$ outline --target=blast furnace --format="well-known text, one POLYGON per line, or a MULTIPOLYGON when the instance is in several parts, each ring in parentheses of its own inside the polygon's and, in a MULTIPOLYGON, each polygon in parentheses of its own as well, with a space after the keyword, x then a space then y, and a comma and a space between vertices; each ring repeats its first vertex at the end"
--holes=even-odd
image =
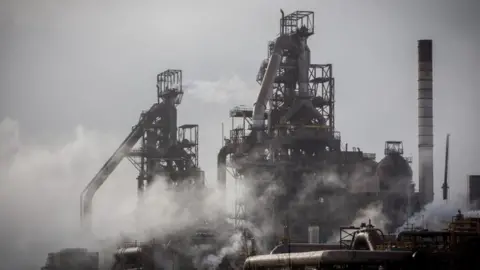
POLYGON ((270 249, 286 235, 293 242, 308 242, 308 227, 319 227, 319 241, 325 241, 339 226, 351 223, 359 210, 375 202, 383 203, 383 211, 388 221, 387 228, 391 230, 403 224, 408 213, 410 199, 414 197, 410 159, 403 157, 403 144, 399 141, 387 141, 385 148, 385 157, 379 164, 375 160, 375 154, 367 153, 342 143, 340 134, 335 128, 335 83, 332 64, 311 64, 311 52, 307 41, 315 33, 314 13, 310 11, 297 11, 285 16, 282 11, 279 36, 268 44, 268 57, 262 62, 256 79, 261 87, 254 107, 238 106, 231 110, 232 127, 230 134, 218 154, 218 185, 225 187, 228 170, 233 175, 237 184, 248 187, 253 200, 237 196, 234 217, 238 228, 254 225, 263 237, 258 241, 270 249))

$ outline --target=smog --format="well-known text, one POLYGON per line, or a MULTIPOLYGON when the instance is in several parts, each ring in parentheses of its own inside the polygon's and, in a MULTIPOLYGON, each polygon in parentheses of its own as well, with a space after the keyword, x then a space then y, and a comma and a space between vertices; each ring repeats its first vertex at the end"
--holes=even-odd
MULTIPOLYGON (((162 21, 167 15, 145 10, 140 17, 130 8, 113 23, 120 9, 110 14, 89 17, 87 29, 106 27, 106 31, 96 37, 85 38, 77 32, 78 15, 102 7, 85 4, 73 9, 82 13, 69 13, 61 7, 46 5, 19 17, 3 16, 0 38, 6 29, 17 29, 5 40, 23 40, 14 46, 26 59, 8 62, 5 72, 0 72, 0 87, 17 91, 37 85, 43 91, 58 84, 70 85, 77 95, 62 104, 77 112, 91 104, 94 118, 106 117, 99 132, 86 117, 74 118, 63 108, 50 108, 70 121, 85 122, 65 138, 49 126, 42 127, 51 142, 44 142, 32 132, 32 121, 41 126, 40 113, 29 122, 21 113, 0 119, 0 230, 2 267, 13 269, 49 269, 69 256, 67 264, 90 264, 113 270, 138 269, 251 269, 255 267, 286 267, 286 254, 269 254, 278 244, 288 248, 289 267, 369 262, 399 266, 420 260, 410 247, 395 253, 390 251, 393 235, 399 247, 401 235, 429 233, 441 235, 445 229, 473 235, 473 244, 479 232, 457 227, 457 223, 480 224, 475 209, 480 197, 475 182, 476 156, 464 130, 475 131, 471 110, 452 120, 444 108, 454 109, 452 98, 445 98, 444 89, 459 88, 447 83, 468 73, 457 67, 454 77, 444 66, 453 64, 444 48, 450 44, 442 36, 414 41, 417 37, 400 35, 395 25, 387 30, 408 41, 408 48, 381 36, 380 31, 362 31, 362 39, 345 38, 324 26, 332 8, 322 7, 322 12, 274 10, 268 4, 268 12, 278 17, 267 27, 273 17, 261 16, 262 20, 242 20, 239 27, 225 23, 219 26, 203 20, 211 8, 195 6, 193 14, 182 16, 203 21, 204 32, 192 26, 175 28, 162 21), (99 47, 108 40, 108 51, 121 62, 111 62, 102 54, 62 53, 62 36, 75 32, 75 44, 99 47), (92 74, 74 68, 70 61, 77 56, 87 59, 102 59, 92 92, 79 94, 92 74), (102 92, 110 93, 108 111, 130 110, 127 122, 125 115, 99 114, 90 95, 99 101, 102 92), (256 70, 260 54, 246 52, 260 50, 258 44, 264 44, 260 69, 248 79, 236 74, 229 76, 215 70, 256 70), (38 35, 28 43, 21 38, 23 28, 33 22, 25 19, 39 15, 45 22, 33 23, 38 35), (446 126, 452 131, 452 148, 449 162, 447 150, 443 169, 443 144, 438 142, 446 126), (40 40, 53 32, 55 53, 43 59, 40 40), (128 87, 146 89, 152 95, 129 99, 117 103, 128 87), (148 40, 135 20, 143 23, 169 25, 148 35, 162 38, 148 40), (375 32, 375 49, 356 50, 371 32, 375 32), (54 68, 45 63, 54 63, 76 75, 42 74, 54 68), (358 64, 365 61, 386 71, 375 70, 367 77, 358 64), (131 55, 111 44, 128 44, 137 50, 131 55), (195 72, 193 66, 204 54, 209 60, 207 69, 204 64, 195 72), (366 88, 390 88, 372 99, 366 88), (107 133, 118 119, 125 132, 107 133), (356 231, 349 241, 341 237, 348 226, 356 231), (23 62, 44 64, 33 71, 21 66, 23 62), (404 122, 388 119, 395 107, 404 122), (223 42, 230 44, 209 54, 207 49, 223 42), (35 53, 25 54, 22 47, 35 43, 35 53), (443 201, 438 196, 441 192, 439 176, 444 170, 443 201), (123 79, 126 75, 144 83, 131 85, 123 79), (181 55, 194 44, 195 52, 181 60, 181 55), (405 103, 393 90, 398 88, 407 98, 405 103), (181 39, 169 32, 190 35, 191 39, 181 39), (380 61, 395 55, 395 65, 380 61), (160 43, 168 50, 167 54, 157 54, 160 43), (42 76, 48 78, 43 87, 35 81, 42 76), (244 53, 242 63, 229 56, 244 53), (67 14, 64 19, 44 14, 53 13, 67 14), (219 68, 218 57, 231 65, 219 68), (43 27, 52 22, 59 33, 43 27), (114 89, 119 98, 112 98, 112 93, 100 88, 114 89), (228 116, 226 130, 219 115, 228 116), (462 178, 472 174, 466 189, 462 178), (140 70, 134 61, 148 62, 140 70), (291 243, 300 250, 290 254, 291 243), (382 48, 397 50, 382 55, 382 48), (267 29, 259 36, 253 29, 267 29), (361 148, 349 146, 348 142, 360 144, 361 148), (376 109, 362 109, 353 103, 376 109), (143 49, 133 43, 141 40, 143 49), (352 54, 371 56, 352 58, 352 54)), ((448 265, 475 258, 466 251, 478 249, 451 233, 449 242, 462 244, 449 246, 448 252, 428 262, 448 265)), ((217 12, 217 20, 234 19, 237 7, 233 13, 217 12)), ((6 53, 0 49, 0 56, 16 54, 6 43, 6 53)), ((468 41, 453 46, 459 53, 468 41)), ((36 109, 26 100, 19 107, 36 109)), ((67 94, 61 93, 50 99, 55 102, 67 94)), ((334 24, 351 33, 346 24, 334 24)), ((348 19, 348 10, 342 10, 342 18, 348 19)), ((72 132, 56 122, 57 128, 72 132)), ((5 10, 17 12, 11 4, 5 10)))

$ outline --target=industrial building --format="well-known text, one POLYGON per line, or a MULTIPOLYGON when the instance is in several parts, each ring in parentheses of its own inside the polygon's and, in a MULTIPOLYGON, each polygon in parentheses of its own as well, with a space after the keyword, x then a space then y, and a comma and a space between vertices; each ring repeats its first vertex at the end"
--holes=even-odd
POLYGON ((123 159, 126 158, 138 169, 137 186, 139 197, 158 176, 167 181, 169 186, 176 187, 184 187, 188 180, 188 186, 200 189, 205 187, 204 172, 199 168, 198 151, 199 126, 195 124, 188 124, 177 126, 177 106, 181 103, 183 95, 182 70, 167 70, 157 75, 157 101, 149 110, 142 112, 139 121, 132 129, 129 135, 98 172, 82 193, 81 198, 81 214, 83 225, 90 226, 91 207, 94 194, 103 184, 123 159), (140 141, 140 147, 134 150, 134 146, 140 141))
POLYGON ((425 230, 405 230, 396 235, 388 235, 371 224, 363 223, 358 227, 352 226, 342 228, 345 235, 341 236, 340 246, 336 246, 320 244, 307 246, 297 247, 295 252, 274 252, 264 255, 251 256, 245 262, 243 269, 247 270, 256 269, 315 269, 322 270, 345 269, 386 269, 390 270, 417 269, 453 270, 460 269, 477 269, 480 264, 480 259, 476 253, 480 244, 480 218, 465 217, 460 211, 452 220, 445 229, 433 231, 425 230))
POLYGON ((252 198, 267 196, 268 213, 259 213, 257 205, 248 205, 248 201, 236 200, 235 213, 236 224, 240 227, 244 224, 255 224, 269 234, 266 246, 271 248, 287 234, 291 242, 307 242, 309 238, 324 241, 340 226, 351 223, 359 210, 375 202, 382 202, 384 215, 388 221, 387 229, 391 231, 403 224, 409 215, 426 203, 433 201, 432 134, 432 89, 431 76, 432 44, 430 40, 419 41, 419 150, 421 157, 420 193, 415 193, 410 164, 411 158, 405 158, 402 141, 386 141, 385 146, 385 157, 378 163, 374 155, 342 142, 340 133, 335 127, 335 81, 332 64, 311 64, 311 51, 306 41, 315 33, 314 13, 310 11, 297 11, 288 15, 281 14, 279 36, 268 44, 268 57, 263 61, 257 76, 260 89, 254 108, 236 107, 231 110, 232 126, 230 134, 218 155, 218 184, 225 187, 227 171, 234 176, 237 184, 249 187, 254 192, 252 198), (283 190, 277 194, 267 194, 272 183, 283 190), (318 231, 318 237, 309 236, 309 231, 318 231), (265 230, 265 223, 272 227, 265 230), (284 228, 288 222, 288 232, 284 228))
MULTIPOLYGON (((236 193, 233 226, 227 223, 228 216, 209 222, 199 222, 146 243, 132 245, 125 243, 114 255, 115 262, 112 269, 198 268, 198 258, 189 253, 190 247, 209 246, 201 251, 205 256, 224 247, 230 236, 240 232, 242 237, 242 249, 233 254, 226 254, 216 268, 237 270, 247 257, 257 252, 268 252, 281 243, 310 243, 314 245, 326 241, 342 226, 352 224, 359 210, 372 204, 381 203, 387 231, 391 232, 404 223, 408 217, 433 200, 433 125, 432 92, 432 40, 418 41, 418 79, 419 193, 412 182, 411 158, 405 157, 402 141, 390 140, 385 142, 384 157, 378 162, 375 154, 365 152, 342 141, 340 133, 335 127, 335 80, 332 64, 311 64, 311 52, 307 41, 315 32, 314 11, 298 11, 285 15, 282 10, 279 35, 268 44, 267 56, 261 65, 256 79, 260 89, 253 107, 237 106, 230 110, 232 127, 217 157, 217 179, 219 188, 225 193, 228 172, 234 177, 236 188, 249 190, 236 193), (161 262, 155 261, 161 256, 161 262)), ((177 122, 177 107, 182 102, 182 70, 168 70, 157 75, 157 102, 144 112, 125 140, 90 182, 81 195, 81 217, 86 229, 91 224, 92 201, 96 192, 125 157, 138 169, 137 186, 139 198, 150 185, 159 179, 178 192, 193 190, 199 194, 207 192, 203 171, 198 167, 199 127, 193 124, 179 126, 177 122)))
MULTIPOLYGON (((193 213, 203 211, 201 203, 210 192, 205 183, 204 171, 199 167, 199 126, 195 124, 189 124, 177 125, 177 106, 181 104, 183 94, 182 71, 169 69, 157 75, 157 102, 152 105, 150 109, 141 113, 140 118, 127 137, 94 177, 81 194, 81 220, 85 229, 90 231, 92 208, 92 201, 94 195, 124 158, 128 159, 138 171, 137 184, 139 203, 138 211, 136 217, 139 222, 143 218, 141 208, 145 191, 156 181, 164 181, 167 188, 174 194, 183 197, 187 194, 189 201, 182 200, 176 201, 176 195, 172 199, 171 203, 182 204, 179 208, 183 211, 188 208, 193 213)), ((130 269, 140 267, 144 269, 155 269, 172 266, 191 269, 202 264, 203 255, 214 254, 218 248, 224 246, 234 232, 229 227, 225 220, 210 220, 205 217, 198 220, 192 220, 188 226, 179 226, 176 231, 161 232, 157 236, 154 229, 151 233, 152 240, 147 242, 127 241, 120 244, 115 254, 111 254, 113 261, 112 269, 130 269), (199 256, 198 249, 203 250, 199 256), (160 256, 162 260, 153 259, 160 256)))

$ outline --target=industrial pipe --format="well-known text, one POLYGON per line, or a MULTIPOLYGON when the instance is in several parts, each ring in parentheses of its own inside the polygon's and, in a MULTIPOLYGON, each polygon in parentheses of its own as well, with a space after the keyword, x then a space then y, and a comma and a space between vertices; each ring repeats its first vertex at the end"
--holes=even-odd
POLYGON ((307 44, 307 38, 301 35, 300 40, 300 44, 299 48, 300 50, 297 61, 298 63, 298 75, 299 97, 309 97, 308 84, 309 86, 309 75, 308 73, 310 65, 310 50, 307 44))
POLYGON ((251 270, 261 268, 278 268, 291 266, 292 267, 297 267, 341 264, 359 264, 366 263, 370 264, 395 263, 401 263, 406 261, 411 258, 412 252, 410 251, 377 251, 355 250, 325 250, 323 251, 318 251, 295 253, 274 254, 253 256, 246 259, 243 270, 251 270))
POLYGON ((265 118, 264 117, 266 109, 266 104, 268 99, 271 95, 273 83, 280 65, 282 57, 283 50, 292 44, 292 36, 288 35, 282 35, 275 40, 275 41, 272 53, 262 81, 260 91, 258 95, 257 100, 254 106, 253 115, 253 127, 257 134, 257 141, 261 142, 261 135, 263 131, 265 118))
POLYGON ((419 143, 418 147, 419 153, 419 190, 422 196, 423 202, 425 204, 432 202, 434 197, 433 161, 433 106, 432 65, 432 40, 419 40, 418 43, 418 137, 419 143))
POLYGON ((95 176, 82 192, 80 198, 80 214, 81 218, 82 226, 90 226, 91 218, 91 208, 94 195, 103 184, 109 176, 127 154, 129 150, 133 147, 141 136, 141 128, 137 125, 130 134, 103 166, 99 172, 95 176))
POLYGON ((117 250, 114 254, 114 257, 117 258, 121 258, 126 256, 137 255, 141 254, 142 252, 142 248, 140 247, 130 247, 128 248, 121 248, 117 250))
MULTIPOLYGON (((226 193, 226 186, 227 170, 226 163, 227 157, 228 155, 233 153, 233 149, 231 145, 227 144, 220 149, 217 156, 217 184, 219 189, 222 193, 224 197, 226 193)), ((224 198, 223 202, 226 203, 226 201, 224 198)), ((227 208, 227 205, 224 206, 227 208)))
POLYGON ((93 198, 95 194, 119 164, 125 156, 126 157, 134 146, 143 135, 143 128, 151 119, 150 115, 156 115, 158 111, 163 109, 164 104, 154 104, 147 112, 142 115, 137 125, 133 128, 131 132, 119 147, 107 161, 82 192, 80 198, 80 214, 82 226, 86 227, 91 225, 91 210, 93 198))
POLYGON ((229 148, 227 144, 226 146, 222 147, 218 153, 217 158, 217 184, 221 190, 225 190, 226 186, 226 179, 227 175, 226 164, 227 155, 230 154, 230 146, 229 148))
POLYGON ((142 253, 143 251, 141 247, 130 247, 128 248, 121 248, 117 250, 114 254, 114 258, 115 260, 111 268, 111 270, 124 269, 126 265, 127 266, 138 264, 143 264, 141 263, 142 259, 142 253))

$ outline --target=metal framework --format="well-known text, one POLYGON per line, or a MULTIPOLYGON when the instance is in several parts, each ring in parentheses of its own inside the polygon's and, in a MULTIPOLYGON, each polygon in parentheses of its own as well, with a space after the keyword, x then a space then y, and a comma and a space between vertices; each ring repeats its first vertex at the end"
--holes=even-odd
POLYGON ((190 179, 203 186, 204 180, 203 173, 198 166, 198 125, 184 125, 177 129, 177 111, 176 106, 180 104, 183 95, 182 84, 182 72, 178 70, 168 70, 157 75, 157 103, 153 104, 149 110, 142 112, 139 121, 132 129, 130 133, 84 189, 80 197, 81 210, 80 214, 82 225, 85 229, 90 230, 92 205, 94 195, 125 157, 138 169, 137 186, 139 195, 155 180, 155 176, 163 176, 168 183, 177 185, 183 180, 190 179), (140 147, 136 149, 133 148, 140 140, 140 147))
POLYGON ((235 190, 234 207, 234 216, 233 216, 235 228, 240 230, 244 228, 247 216, 246 206, 242 194, 244 191, 242 184, 244 183, 244 176, 240 167, 236 166, 236 160, 246 156, 246 152, 241 149, 247 140, 251 132, 253 109, 246 106, 236 106, 230 110, 229 114, 231 119, 231 128, 229 138, 226 140, 226 144, 232 145, 234 153, 228 157, 227 164, 227 170, 234 179, 235 190))
POLYGON ((403 142, 399 141, 386 141, 385 144, 384 154, 387 155, 395 154, 402 155, 404 154, 403 146, 403 142))
POLYGON ((159 104, 162 100, 164 101, 173 99, 175 104, 178 105, 181 103, 183 95, 182 72, 183 71, 179 70, 169 69, 157 75, 157 101, 159 104))
POLYGON ((314 12, 310 11, 296 11, 286 16, 283 16, 280 20, 280 33, 285 34, 291 34, 296 32, 303 26, 306 26, 308 35, 314 35, 314 12))
MULTIPOLYGON (((255 109, 244 107, 235 107, 230 112, 232 123, 230 135, 220 153, 229 172, 235 179, 237 193, 240 185, 248 181, 249 187, 255 186, 254 195, 261 196, 269 186, 263 182, 273 181, 285 189, 285 194, 269 197, 270 217, 260 217, 272 220, 274 234, 270 243, 274 245, 282 236, 282 226, 286 215, 291 215, 290 233, 293 241, 307 241, 307 226, 319 226, 324 235, 354 219, 356 211, 337 215, 328 215, 329 209, 336 207, 334 201, 339 197, 349 198, 343 201, 343 209, 359 209, 383 197, 376 192, 350 188, 355 181, 374 180, 377 168, 376 155, 362 152, 359 148, 341 149, 341 135, 335 128, 335 81, 331 64, 315 64, 310 62, 310 50, 307 44, 308 37, 314 34, 314 13, 310 11, 297 11, 280 18, 280 37, 268 43, 267 58, 262 63, 255 79, 261 86, 255 109), (325 175, 335 173, 346 188, 332 187, 321 183, 306 199, 309 203, 295 204, 297 193, 304 186, 313 181, 324 183, 325 175), (257 114, 263 110, 257 111, 259 102, 266 105, 263 126, 258 124, 262 117, 257 114), (287 34, 292 45, 281 44, 279 40, 287 34), (268 175, 266 179, 258 179, 264 175, 268 175), (266 92, 269 86, 273 91, 266 92), (271 86, 265 84, 272 82, 271 86)), ((258 214, 241 200, 237 198, 235 202, 234 222, 239 227, 247 220, 254 223, 258 214)), ((386 144, 385 154, 403 154, 403 144, 393 141, 386 144)), ((221 176, 219 182, 226 182, 221 176)), ((361 182, 355 186, 365 185, 361 182)), ((223 165, 219 161, 219 169, 223 165)))
POLYGON ((140 148, 130 152, 129 159, 139 171, 138 179, 138 188, 139 192, 143 192, 147 186, 151 184, 156 176, 164 176, 169 183, 174 184, 179 184, 178 181, 192 178, 198 180, 203 186, 204 182, 204 173, 199 169, 198 156, 198 125, 194 125, 190 124, 177 127, 177 111, 176 106, 180 104, 183 96, 182 81, 182 70, 167 70, 157 75, 157 94, 158 98, 157 109, 142 113, 141 118, 147 118, 152 120, 146 122, 142 127, 143 131, 140 148))
POLYGON ((360 227, 352 226, 342 226, 341 228, 340 226, 340 231, 339 242, 342 249, 348 249, 352 246, 351 245, 356 233, 357 232, 361 229, 360 227))
MULTIPOLYGON (((319 170, 325 169, 325 159, 329 159, 331 163, 342 162, 349 163, 351 158, 336 155, 329 157, 325 154, 340 151, 340 133, 335 130, 335 121, 334 112, 335 108, 334 81, 331 64, 307 64, 306 73, 308 78, 307 89, 307 99, 300 98, 299 67, 297 60, 299 53, 295 47, 283 49, 283 56, 272 85, 273 91, 264 118, 267 123, 264 131, 267 136, 268 140, 264 151, 256 152, 258 158, 252 158, 248 152, 252 149, 253 139, 252 123, 253 109, 243 106, 234 107, 230 112, 232 123, 230 136, 225 142, 231 149, 227 164, 228 170, 235 179, 237 191, 239 185, 251 174, 255 175, 255 172, 268 172, 272 178, 290 182, 304 173, 314 173, 319 170)), ((297 35, 302 38, 306 38, 314 33, 314 13, 310 11, 297 11, 284 17, 280 20, 281 34, 297 35)), ((236 198, 234 216, 235 224, 243 224, 246 218, 252 219, 252 214, 242 200, 236 198)), ((256 79, 259 84, 263 82, 268 64, 267 58, 261 65, 256 79)), ((282 213, 284 206, 278 205, 272 208, 272 218, 283 220, 282 213)), ((272 56, 275 42, 268 42, 268 58, 272 56)), ((348 155, 357 160, 363 158, 361 152, 356 152, 348 155)), ((278 199, 276 203, 280 203, 283 199, 278 199)))

